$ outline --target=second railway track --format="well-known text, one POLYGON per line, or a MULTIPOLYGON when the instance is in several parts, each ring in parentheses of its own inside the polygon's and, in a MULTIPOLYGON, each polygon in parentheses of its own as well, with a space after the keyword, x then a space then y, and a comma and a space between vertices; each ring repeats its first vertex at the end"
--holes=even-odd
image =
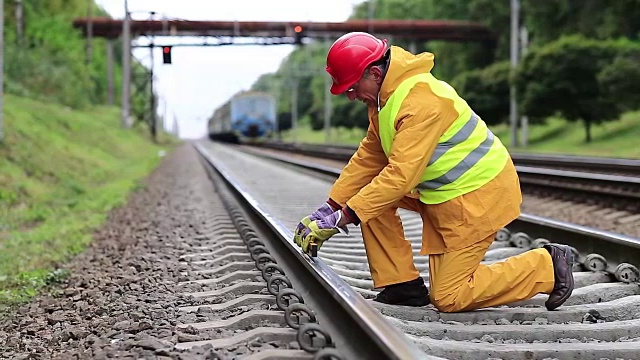
MULTIPOLYGON (((522 189, 525 200, 522 205, 523 211, 530 212, 543 216, 562 219, 566 221, 600 228, 640 238, 640 177, 593 173, 597 169, 603 169, 601 164, 595 168, 591 168, 592 172, 559 170, 546 167, 542 168, 517 165, 522 189)), ((247 151, 259 154, 272 154, 277 157, 283 155, 288 158, 294 158, 306 163, 322 164, 330 167, 343 168, 347 160, 345 150, 340 148, 343 160, 336 160, 329 150, 321 158, 322 150, 315 145, 313 152, 308 155, 306 151, 278 150, 262 147, 242 146, 247 151)), ((628 174, 637 174, 640 168, 640 160, 622 160, 625 165, 628 174)), ((601 159, 589 158, 581 160, 582 168, 594 163, 601 163, 601 159)), ((565 159, 556 156, 554 161, 565 163, 565 159)), ((531 164, 539 162, 535 156, 531 164)), ((285 148, 289 148, 293 144, 288 144, 285 148)), ((540 157, 545 160, 548 155, 540 157)))
MULTIPOLYGON (((579 254, 580 264, 575 266, 576 288, 572 297, 558 311, 548 312, 543 305, 546 295, 539 295, 530 300, 501 307, 462 313, 440 313, 431 306, 412 308, 379 304, 368 301, 358 308, 362 311, 375 308, 369 320, 354 324, 362 336, 373 333, 368 323, 376 318, 380 327, 393 326, 388 335, 394 337, 398 329, 404 333, 396 346, 418 347, 423 353, 400 358, 425 358, 429 355, 452 359, 640 359, 640 289, 637 284, 639 274, 636 266, 640 261, 637 239, 621 237, 618 243, 598 241, 594 236, 590 241, 563 232, 559 223, 553 238, 539 239, 534 217, 501 232, 497 240, 486 254, 485 261, 492 262, 520 253, 549 241, 570 243, 579 254)), ((297 273, 286 262, 312 263, 323 268, 324 276, 336 276, 364 298, 371 298, 376 293, 369 275, 362 240, 355 232, 349 237, 338 235, 322 246, 318 259, 312 261, 290 250, 288 254, 282 252, 282 242, 292 246, 290 229, 316 204, 324 202, 331 180, 305 170, 237 151, 219 144, 204 142, 197 145, 203 155, 214 163, 238 187, 241 194, 250 197, 258 209, 281 230, 274 233, 264 242, 273 257, 283 259, 283 273, 297 273)), ((309 304, 318 306, 318 322, 332 335, 345 319, 345 315, 332 314, 316 297, 303 296, 309 304)), ((418 252, 421 226, 420 220, 409 213, 402 213, 406 235, 418 252)), ((386 353, 377 357, 354 353, 356 346, 344 338, 343 334, 334 336, 333 342, 346 358, 395 358, 386 353)), ((317 285, 308 278, 304 281, 292 280, 293 287, 304 294, 311 294, 317 285)), ((424 279, 428 281, 427 257, 415 255, 415 261, 424 279)))
MULTIPOLYGON (((515 153, 512 157, 518 172, 523 191, 527 193, 537 194, 558 199, 600 205, 605 204, 609 207, 617 210, 640 213, 640 160, 628 159, 596 158, 569 156, 515 153)), ((282 143, 278 142, 265 142, 251 145, 258 147, 326 159, 347 162, 357 148, 350 146, 282 143)))
MULTIPOLYGON (((545 154, 513 153, 511 155, 516 165, 549 169, 580 171, 603 174, 623 175, 640 177, 640 159, 606 158, 545 154)), ((253 144, 260 147, 297 153, 337 160, 348 160, 355 151, 357 146, 349 145, 337 145, 317 144, 289 143, 272 141, 253 144)))

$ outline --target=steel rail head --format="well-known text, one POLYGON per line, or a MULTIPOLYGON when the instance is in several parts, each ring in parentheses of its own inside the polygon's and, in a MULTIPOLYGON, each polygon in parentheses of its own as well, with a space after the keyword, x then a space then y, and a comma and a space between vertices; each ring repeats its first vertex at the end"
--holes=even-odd
POLYGON ((630 248, 640 249, 640 239, 625 235, 571 223, 530 214, 521 214, 519 220, 533 224, 555 229, 568 233, 576 234, 605 241, 611 243, 621 245, 630 248))
POLYGON ((199 144, 195 144, 195 147, 200 154, 240 195, 269 226, 287 246, 287 247, 318 281, 344 308, 353 317, 359 322, 375 344, 384 351, 384 358, 389 359, 442 359, 437 357, 430 356, 423 352, 419 347, 397 328, 387 321, 378 310, 377 310, 319 258, 312 258, 306 254, 297 246, 293 242, 293 233, 265 210, 254 197, 235 180, 231 173, 227 170, 217 161, 199 144))
MULTIPOLYGON (((564 166, 577 167, 594 170, 609 170, 626 171, 636 174, 640 174, 640 159, 614 158, 590 157, 567 155, 535 154, 525 153, 511 153, 512 160, 518 165, 531 168, 532 166, 543 167, 559 167, 564 166)), ((356 151, 357 145, 351 145, 329 144, 322 146, 329 147, 331 152, 342 153, 347 156, 345 160, 348 160, 351 154, 356 151)), ((280 142, 269 142, 260 145, 264 147, 281 148, 288 143, 280 142)), ((310 149, 315 149, 316 145, 305 143, 298 143, 297 148, 303 151, 310 149)))
POLYGON ((535 154, 521 153, 511 153, 512 157, 515 162, 519 162, 523 164, 562 165, 576 166, 588 168, 599 167, 605 169, 610 169, 625 170, 640 173, 640 160, 636 159, 619 158, 590 157, 567 155, 535 154))
POLYGON ((522 214, 506 227, 512 232, 525 232, 531 239, 536 238, 532 243, 543 244, 549 242, 549 239, 571 246, 583 257, 582 265, 589 270, 605 270, 616 277, 619 281, 628 282, 636 282, 640 274, 637 269, 640 264, 640 239, 589 227, 565 222, 529 214, 522 214))
POLYGON ((517 165, 516 169, 519 174, 546 175, 556 177, 580 179, 587 180, 621 184, 640 185, 640 177, 617 175, 603 174, 587 172, 561 170, 517 165))

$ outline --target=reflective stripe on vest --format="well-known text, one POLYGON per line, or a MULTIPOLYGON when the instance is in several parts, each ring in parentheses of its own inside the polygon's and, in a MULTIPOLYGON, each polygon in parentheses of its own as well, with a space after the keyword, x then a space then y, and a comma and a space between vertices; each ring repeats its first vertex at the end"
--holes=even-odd
POLYGON ((440 138, 417 187, 422 202, 428 204, 438 204, 475 190, 492 180, 501 172, 509 157, 507 150, 500 141, 487 127, 485 123, 479 118, 449 84, 438 80, 429 73, 414 76, 403 81, 394 92, 379 113, 379 127, 382 146, 385 153, 389 157, 396 131, 395 122, 402 103, 412 88, 419 82, 427 83, 437 96, 451 100, 459 116, 440 138))

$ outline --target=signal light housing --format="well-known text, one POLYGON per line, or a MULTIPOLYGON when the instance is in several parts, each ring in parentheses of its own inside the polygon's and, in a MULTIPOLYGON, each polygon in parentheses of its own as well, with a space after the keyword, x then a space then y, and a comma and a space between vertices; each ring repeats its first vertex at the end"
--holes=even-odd
POLYGON ((163 59, 163 63, 166 64, 172 64, 172 55, 171 57, 172 51, 172 47, 170 46, 164 46, 162 47, 163 59))
POLYGON ((302 40, 303 36, 304 38, 304 34, 303 32, 304 30, 302 26, 301 25, 297 25, 293 27, 294 33, 294 44, 299 45, 303 45, 302 40))

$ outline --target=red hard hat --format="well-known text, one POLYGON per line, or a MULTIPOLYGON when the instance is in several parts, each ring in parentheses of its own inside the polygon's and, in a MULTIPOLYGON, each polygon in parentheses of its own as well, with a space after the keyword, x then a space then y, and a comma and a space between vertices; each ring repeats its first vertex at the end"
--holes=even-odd
POLYGON ((344 35, 339 38, 334 42, 329 50, 327 57, 327 64, 326 71, 331 75, 333 82, 330 90, 332 94, 337 95, 344 92, 356 83, 361 77, 366 67, 383 57, 387 48, 387 39, 381 40, 367 33, 361 32, 352 32, 344 35))

